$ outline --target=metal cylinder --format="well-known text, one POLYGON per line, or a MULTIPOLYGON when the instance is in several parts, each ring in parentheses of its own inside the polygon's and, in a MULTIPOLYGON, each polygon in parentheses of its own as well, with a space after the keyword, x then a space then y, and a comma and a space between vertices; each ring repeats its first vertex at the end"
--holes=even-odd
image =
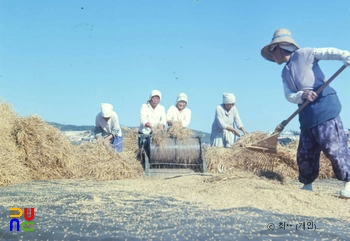
POLYGON ((165 143, 159 146, 155 145, 151 138, 150 145, 150 155, 149 159, 150 163, 159 163, 165 164, 167 163, 172 164, 176 163, 177 164, 197 164, 201 163, 201 142, 199 138, 195 137, 191 137, 183 141, 179 141, 174 138, 166 138, 165 143))

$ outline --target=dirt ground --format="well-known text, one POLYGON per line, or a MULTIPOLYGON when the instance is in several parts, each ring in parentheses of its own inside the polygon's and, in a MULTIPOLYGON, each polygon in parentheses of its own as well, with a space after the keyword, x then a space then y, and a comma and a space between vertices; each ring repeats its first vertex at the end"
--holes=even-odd
POLYGON ((282 183, 242 171, 238 171, 229 176, 199 173, 158 178, 153 177, 101 182, 80 180, 66 180, 36 181, 0 188, 0 240, 7 240, 349 240, 350 232, 350 201, 338 198, 339 191, 343 186, 342 182, 333 179, 317 180, 314 184, 314 192, 300 190, 301 184, 294 180, 286 180, 282 183), (35 207, 35 232, 9 232, 9 207, 35 207))

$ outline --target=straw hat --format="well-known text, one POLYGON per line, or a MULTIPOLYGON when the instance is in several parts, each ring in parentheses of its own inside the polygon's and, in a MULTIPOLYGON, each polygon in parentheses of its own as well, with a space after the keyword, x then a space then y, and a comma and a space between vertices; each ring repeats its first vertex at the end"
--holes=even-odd
POLYGON ((291 31, 287 29, 283 28, 276 30, 273 36, 271 43, 262 48, 261 53, 262 56, 266 59, 270 61, 275 62, 273 58, 270 50, 271 46, 279 44, 282 45, 291 45, 295 47, 297 49, 299 49, 299 47, 293 39, 292 36, 291 31))
POLYGON ((113 110, 113 106, 111 104, 107 103, 102 103, 101 106, 101 113, 102 117, 108 118, 111 117, 113 110))

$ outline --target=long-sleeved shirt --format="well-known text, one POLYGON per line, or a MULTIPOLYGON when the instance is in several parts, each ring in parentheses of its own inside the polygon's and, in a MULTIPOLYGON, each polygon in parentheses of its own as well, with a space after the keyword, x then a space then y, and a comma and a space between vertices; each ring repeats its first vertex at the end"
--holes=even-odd
POLYGON ((191 119, 191 110, 187 108, 185 108, 181 111, 179 111, 177 107, 173 105, 168 109, 167 116, 167 121, 172 120, 170 121, 174 121, 181 122, 183 127, 187 127, 190 123, 191 119))
POLYGON ((350 55, 349 51, 346 51, 333 48, 303 48, 296 51, 292 54, 293 58, 293 64, 291 68, 288 62, 283 73, 282 71, 283 87, 286 99, 292 103, 299 104, 303 104, 302 95, 304 90, 311 90, 316 89, 324 83, 326 79, 323 73, 318 64, 318 60, 343 60, 350 55), (291 77, 287 76, 290 75, 291 77))
MULTIPOLYGON (((326 82, 326 78, 318 64, 319 60, 326 58, 329 59, 329 56, 318 52, 323 49, 301 48, 292 53, 282 72, 283 86, 286 99, 291 102, 299 105, 303 103, 302 96, 303 91, 308 90, 316 91, 320 87, 326 82)), ((329 86, 328 86, 319 94, 317 99, 306 106, 299 114, 300 129, 305 129, 313 127, 338 116, 341 110, 341 105, 336 93, 336 91, 329 86)), ((333 56, 334 59, 341 59, 341 56, 333 56)))
POLYGON ((148 127, 144 127, 146 123, 149 122, 152 127, 154 127, 160 124, 165 126, 166 124, 166 114, 164 106, 163 106, 159 104, 153 109, 153 107, 148 103, 146 104, 142 104, 140 112, 140 123, 139 132, 143 133, 144 134, 150 134, 152 130, 148 127))
POLYGON ((106 137, 111 134, 115 136, 123 137, 122 136, 122 131, 120 127, 119 121, 117 113, 113 111, 111 117, 110 117, 107 122, 102 116, 101 113, 97 114, 95 121, 95 128, 94 133, 96 138, 101 137, 106 137))
POLYGON ((217 106, 215 114, 214 123, 213 121, 211 133, 212 137, 222 134, 224 129, 225 130, 227 126, 234 127, 234 123, 238 129, 239 128, 243 127, 237 108, 234 106, 229 110, 231 111, 226 111, 224 104, 220 104, 222 105, 217 106))

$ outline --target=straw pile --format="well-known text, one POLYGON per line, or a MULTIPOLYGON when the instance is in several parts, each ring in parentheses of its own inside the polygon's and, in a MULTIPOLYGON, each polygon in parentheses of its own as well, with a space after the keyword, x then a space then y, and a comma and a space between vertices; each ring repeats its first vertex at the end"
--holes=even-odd
POLYGON ((8 185, 17 181, 22 182, 26 181, 28 177, 28 172, 27 168, 24 168, 22 164, 24 161, 22 156, 20 152, 18 151, 15 139, 13 135, 11 135, 15 121, 19 117, 11 111, 9 105, 5 103, 0 103, 0 111, 1 115, 0 122, 0 176, 0 186, 8 185))
POLYGON ((98 142, 94 143, 87 143, 83 145, 77 146, 72 145, 63 133, 36 116, 20 117, 11 110, 10 106, 6 103, 0 103, 0 111, 3 115, 0 119, 0 154, 0 186, 8 185, 33 180, 65 179, 74 178, 81 178, 101 180, 114 180, 126 178, 131 178, 143 175, 141 163, 136 159, 137 151, 137 132, 134 130, 128 131, 124 136, 124 153, 116 153, 110 147, 98 142))
POLYGON ((102 181, 117 180, 128 178, 133 178, 145 175, 141 165, 139 161, 136 160, 136 155, 134 154, 130 155, 130 153, 126 152, 119 153, 115 151, 107 144, 102 141, 98 141, 94 143, 84 143, 78 146, 77 147, 77 157, 75 162, 73 170, 74 178, 78 178, 100 180, 102 181))
MULTIPOLYGON (((260 175, 263 173, 274 173, 281 176, 296 179, 298 178, 298 168, 296 160, 296 155, 297 143, 294 143, 288 146, 277 145, 278 152, 277 154, 256 152, 246 148, 250 144, 254 143, 268 136, 261 132, 254 132, 256 133, 251 133, 241 138, 230 148, 209 147, 205 149, 205 156, 207 163, 207 168, 210 172, 219 173, 224 173, 228 174, 233 172, 236 169, 248 171, 260 175)), ((321 153, 320 169, 319 178, 326 178, 335 177, 329 160, 321 153)))
POLYGON ((3 133, 0 137, 0 186, 31 180, 39 180, 65 178, 69 178, 73 175, 69 170, 70 165, 74 151, 72 144, 63 136, 59 130, 47 124, 39 118, 34 116, 32 117, 22 118, 15 114, 7 103, 0 103, 0 110, 2 117, 0 120, 0 133, 3 133))
POLYGON ((24 118, 17 118, 14 123, 12 133, 14 137, 19 151, 23 161, 23 165, 29 169, 29 174, 32 179, 42 179, 40 180, 51 179, 67 178, 71 177, 70 166, 74 159, 74 153, 75 153, 73 145, 66 139, 58 129, 49 125, 37 116, 31 116, 24 118))

